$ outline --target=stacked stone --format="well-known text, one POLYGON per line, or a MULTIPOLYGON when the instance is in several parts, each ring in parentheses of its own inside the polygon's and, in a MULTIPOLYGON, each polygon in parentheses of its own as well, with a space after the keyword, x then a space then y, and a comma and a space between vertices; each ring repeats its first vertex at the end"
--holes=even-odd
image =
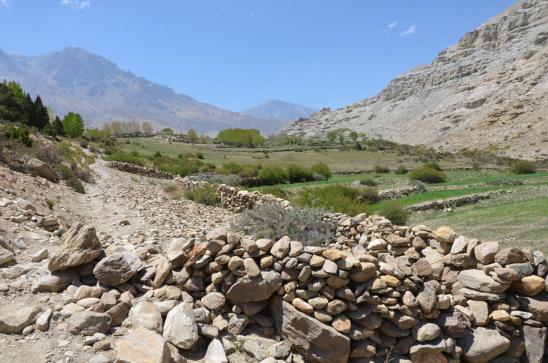
POLYGON ((388 190, 382 190, 378 192, 379 199, 384 200, 388 200, 395 199, 403 197, 414 194, 423 193, 426 189, 424 185, 416 184, 417 185, 412 185, 400 188, 388 190))
POLYGON ((195 180, 188 178, 176 178, 177 183, 181 185, 183 189, 195 189, 210 186, 214 186, 217 191, 219 201, 221 207, 236 211, 241 211, 247 209, 252 209, 264 204, 279 204, 285 207, 290 205, 289 201, 279 198, 269 194, 263 194, 257 191, 249 191, 236 187, 231 186, 224 184, 212 184, 206 181, 195 180))
POLYGON ((548 267, 543 253, 502 247, 496 242, 483 242, 457 235, 451 228, 443 227, 433 231, 424 226, 395 226, 383 217, 362 215, 351 218, 335 215, 325 217, 340 220, 337 241, 328 247, 307 245, 284 236, 280 240, 254 239, 218 227, 199 240, 174 239, 165 252, 142 241, 132 245, 102 247, 91 227, 77 225, 67 232, 63 244, 49 261, 50 274, 39 278, 34 287, 35 291, 64 291, 66 305, 52 307, 40 324, 46 327, 48 318, 65 319, 72 333, 86 335, 97 349, 110 346, 108 334, 125 335, 115 344, 118 361, 145 362, 182 361, 179 354, 201 345, 207 346, 206 363, 237 361, 243 352, 258 362, 385 362, 543 362, 548 319, 547 276, 548 267), (146 353, 150 360, 139 360, 146 353))
POLYGON ((173 179, 174 175, 169 173, 160 171, 155 169, 137 165, 131 163, 123 162, 111 161, 106 165, 110 168, 118 170, 125 172, 139 175, 148 177, 164 179, 173 179))

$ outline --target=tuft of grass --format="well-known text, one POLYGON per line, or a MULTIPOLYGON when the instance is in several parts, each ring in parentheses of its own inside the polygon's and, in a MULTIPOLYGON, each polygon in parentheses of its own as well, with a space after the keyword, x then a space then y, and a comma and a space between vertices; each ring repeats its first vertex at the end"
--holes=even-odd
POLYGON ((58 166, 57 170, 61 178, 65 181, 66 185, 74 190, 79 193, 85 193, 85 189, 82 183, 73 170, 65 165, 62 164, 58 166))
POLYGON ((536 171, 536 166, 533 162, 529 161, 525 161, 523 160, 521 161, 515 162, 511 167, 511 171, 515 174, 534 174, 536 171))
POLYGON ((328 185, 323 187, 307 188, 301 190, 295 198, 296 204, 302 207, 314 208, 319 209, 343 213, 352 216, 365 212, 369 212, 369 203, 362 200, 362 189, 343 185, 328 185))
POLYGON ((217 189, 212 186, 204 186, 204 187, 187 190, 183 193, 185 198, 201 204, 213 206, 212 205, 217 205, 218 201, 217 189))
POLYGON ((378 184, 375 180, 370 178, 368 178, 360 180, 360 184, 363 185, 373 187, 378 185, 378 184))
POLYGON ((403 204, 397 201, 388 201, 381 210, 380 214, 389 219, 393 224, 398 225, 405 225, 410 217, 410 213, 404 208, 403 204))
POLYGON ((54 207, 56 203, 54 202, 56 201, 46 198, 45 197, 45 202, 49 209, 52 210, 53 210, 54 207))

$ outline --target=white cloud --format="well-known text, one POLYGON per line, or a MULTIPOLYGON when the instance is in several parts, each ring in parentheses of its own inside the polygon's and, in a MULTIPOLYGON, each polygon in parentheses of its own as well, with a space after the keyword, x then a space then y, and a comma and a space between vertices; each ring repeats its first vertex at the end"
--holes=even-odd
POLYGON ((0 0, 0 5, 7 7, 9 7, 8 0, 0 0))
POLYGON ((69 6, 74 9, 80 9, 82 10, 90 7, 91 5, 91 0, 62 0, 61 3, 63 5, 69 6))
POLYGON ((416 31, 416 26, 417 25, 413 24, 410 26, 404 31, 400 33, 400 36, 404 37, 410 35, 414 34, 416 31))
POLYGON ((397 26, 398 25, 398 21, 394 21, 394 22, 388 24, 387 27, 391 29, 397 26))

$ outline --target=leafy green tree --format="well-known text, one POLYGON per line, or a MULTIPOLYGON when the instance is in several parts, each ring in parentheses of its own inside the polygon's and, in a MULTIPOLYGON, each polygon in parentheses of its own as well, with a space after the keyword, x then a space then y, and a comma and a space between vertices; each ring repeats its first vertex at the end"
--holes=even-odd
POLYGON ((191 144, 195 144, 198 140, 198 135, 194 129, 189 129, 187 132, 187 136, 188 140, 191 144))
POLYGON ((339 142, 339 144, 344 145, 345 140, 344 137, 344 133, 342 132, 340 132, 338 136, 339 142))
POLYGON ((173 129, 169 128, 165 128, 161 130, 161 134, 164 135, 173 135, 174 133, 173 129))
POLYGON ((326 135, 330 143, 333 143, 337 137, 338 133, 337 131, 333 130, 334 131, 329 131, 326 135))
POLYGON ((266 141, 257 129, 248 129, 234 128, 232 129, 227 129, 220 131, 217 137, 217 141, 224 144, 236 146, 242 146, 253 147, 262 145, 266 141))
POLYGON ((356 142, 358 137, 358 133, 355 131, 351 131, 349 134, 350 139, 354 142, 356 142))
POLYGON ((77 113, 70 112, 64 116, 63 121, 63 128, 67 136, 73 138, 79 137, 83 135, 84 129, 84 124, 81 116, 77 113))

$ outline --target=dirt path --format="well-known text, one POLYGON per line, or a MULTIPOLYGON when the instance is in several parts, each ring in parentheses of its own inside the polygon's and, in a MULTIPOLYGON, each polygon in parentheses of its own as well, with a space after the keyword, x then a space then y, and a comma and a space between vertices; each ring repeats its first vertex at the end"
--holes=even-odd
MULTIPOLYGON (((225 224, 233 217, 232 213, 219 208, 200 205, 187 200, 175 200, 163 189, 169 181, 137 176, 107 168, 105 162, 98 160, 92 167, 96 180, 96 184, 85 184, 86 194, 78 194, 61 184, 53 184, 0 167, 0 239, 17 243, 21 247, 16 249, 16 264, 0 269, 0 315, 12 314, 22 307, 37 306, 44 310, 50 308, 58 311, 64 306, 62 294, 34 293, 30 291, 33 276, 47 270, 47 259, 40 262, 30 262, 31 257, 36 251, 46 248, 51 256, 56 249, 60 239, 39 227, 31 213, 24 218, 17 219, 33 206, 37 216, 61 216, 70 223, 83 222, 95 227, 101 240, 125 244, 138 235, 144 236, 145 240, 161 247, 175 237, 191 237, 199 234, 205 229, 225 224), (46 199, 56 201, 52 211, 46 207, 46 199)), ((49 330, 45 332, 31 331, 25 335, 13 334, 0 334, 0 362, 37 363, 76 363, 93 362, 92 358, 100 354, 111 359, 114 354, 112 350, 100 353, 84 345, 84 337, 70 334, 65 323, 60 320, 52 320, 49 330)))

